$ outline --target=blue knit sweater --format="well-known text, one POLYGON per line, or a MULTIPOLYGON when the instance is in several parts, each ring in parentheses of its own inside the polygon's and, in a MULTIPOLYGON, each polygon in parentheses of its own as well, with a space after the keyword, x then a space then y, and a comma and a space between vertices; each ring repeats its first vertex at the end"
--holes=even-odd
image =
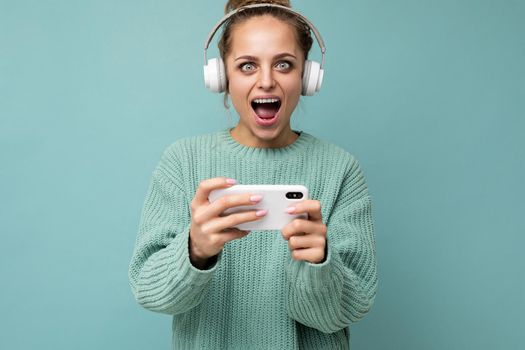
POLYGON ((139 304, 152 311, 173 315, 173 349, 349 349, 350 323, 360 320, 369 310, 377 292, 377 278, 374 231, 370 198, 363 173, 356 159, 346 151, 303 132, 292 145, 281 148, 252 148, 237 143, 226 129, 212 134, 178 140, 166 149, 153 173, 143 208, 135 248, 129 270, 129 277, 133 293, 139 304), (310 198, 321 201, 323 221, 327 226, 327 258, 321 265, 293 260, 286 242, 278 231, 254 231, 244 238, 227 243, 215 263, 207 270, 196 269, 190 262, 188 247, 190 216, 189 205, 201 180, 220 176, 235 178, 239 184, 301 184, 309 188, 310 198))

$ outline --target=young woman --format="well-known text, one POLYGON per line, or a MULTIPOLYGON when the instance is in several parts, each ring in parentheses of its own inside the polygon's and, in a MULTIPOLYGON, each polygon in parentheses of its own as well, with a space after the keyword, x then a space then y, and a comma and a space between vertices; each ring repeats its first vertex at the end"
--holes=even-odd
MULTIPOLYGON (((364 176, 356 159, 344 150, 304 132, 291 130, 290 119, 304 89, 303 72, 312 41, 309 28, 303 18, 279 6, 245 7, 266 1, 228 1, 226 13, 243 8, 227 19, 219 45, 228 81, 225 88, 239 116, 239 122, 233 129, 176 141, 166 149, 153 174, 144 205, 136 244, 129 271, 131 286, 137 301, 147 309, 173 315, 173 347, 178 349, 347 349, 349 345, 349 324, 363 318, 373 304, 377 287, 375 248, 371 204, 364 176), (258 204, 262 196, 250 194, 228 195, 210 204, 208 197, 212 190, 230 187, 235 184, 299 184, 309 188, 310 198, 287 209, 288 214, 308 213, 308 219, 294 219, 280 231, 243 231, 232 227, 242 223, 259 220, 269 213, 263 210, 255 210, 222 216, 227 208, 258 204)), ((289 0, 270 2, 290 8, 289 0)))

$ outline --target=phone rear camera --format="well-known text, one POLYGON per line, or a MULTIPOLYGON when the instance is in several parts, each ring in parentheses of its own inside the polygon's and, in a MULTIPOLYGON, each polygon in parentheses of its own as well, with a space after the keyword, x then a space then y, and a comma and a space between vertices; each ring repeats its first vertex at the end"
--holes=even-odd
POLYGON ((291 199, 301 199, 303 197, 303 193, 299 192, 290 192, 286 193, 286 198, 291 199))

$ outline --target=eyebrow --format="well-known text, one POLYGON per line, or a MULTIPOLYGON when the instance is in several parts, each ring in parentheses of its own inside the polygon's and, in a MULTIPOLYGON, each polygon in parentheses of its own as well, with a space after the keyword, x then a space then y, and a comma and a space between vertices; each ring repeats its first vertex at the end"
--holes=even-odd
MULTIPOLYGON (((285 57, 293 57, 294 59, 298 59, 293 54, 284 52, 286 53, 281 53, 275 56, 274 55, 274 59, 277 59, 285 57)), ((236 61, 242 59, 246 59, 254 61, 257 61, 258 59, 256 57, 248 55, 244 55, 239 57, 238 57, 234 60, 236 61)))

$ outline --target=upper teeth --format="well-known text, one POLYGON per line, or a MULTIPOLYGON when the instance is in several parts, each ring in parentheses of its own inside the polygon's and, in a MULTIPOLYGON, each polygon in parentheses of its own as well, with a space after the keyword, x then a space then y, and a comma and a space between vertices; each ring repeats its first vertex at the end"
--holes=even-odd
POLYGON ((275 99, 271 98, 272 99, 254 99, 253 102, 258 103, 274 103, 279 101, 279 99, 275 99))

